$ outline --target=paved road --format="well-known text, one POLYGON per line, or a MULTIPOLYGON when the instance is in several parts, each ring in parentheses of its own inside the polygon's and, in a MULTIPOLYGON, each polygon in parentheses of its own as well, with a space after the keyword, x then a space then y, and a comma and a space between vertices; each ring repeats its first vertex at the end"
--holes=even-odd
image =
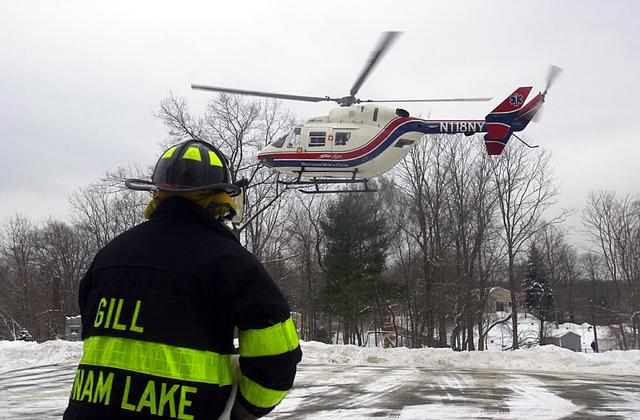
MULTIPOLYGON (((497 419, 573 419, 596 418, 627 419, 640 418, 640 377, 627 376, 619 377, 580 375, 561 373, 524 373, 509 371, 494 372, 481 370, 436 370, 400 367, 323 365, 301 364, 295 388, 270 419, 357 419, 384 418, 408 420, 413 419, 467 419, 472 418, 497 419)), ((59 419, 66 404, 76 365, 49 365, 16 370, 0 374, 0 419, 59 419)))

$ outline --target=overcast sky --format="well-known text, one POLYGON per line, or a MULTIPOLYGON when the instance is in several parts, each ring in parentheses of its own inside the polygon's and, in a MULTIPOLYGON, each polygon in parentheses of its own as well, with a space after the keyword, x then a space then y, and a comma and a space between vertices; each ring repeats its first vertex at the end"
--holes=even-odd
MULTIPOLYGON (((345 96, 382 32, 390 29, 404 32, 358 93, 361 98, 491 96, 496 99, 489 103, 405 105, 412 114, 440 118, 481 118, 519 85, 534 85, 534 92, 543 89, 548 64, 556 64, 565 70, 549 94, 543 121, 526 129, 526 137, 552 152, 552 163, 562 189, 559 206, 582 207, 589 191, 602 188, 616 190, 621 194, 638 193, 640 176, 639 105, 640 1, 377 1, 200 1, 22 1, 0 2, 0 137, 4 156, 0 168, 0 220, 18 211, 36 219, 68 214, 68 195, 78 188, 99 178, 105 171, 131 163, 154 165, 159 141, 165 138, 164 128, 153 115, 169 90, 187 98, 195 112, 200 112, 211 94, 189 88, 194 83, 319 96, 345 96)), ((287 102, 283 103, 301 118, 327 114, 334 105, 287 102)))

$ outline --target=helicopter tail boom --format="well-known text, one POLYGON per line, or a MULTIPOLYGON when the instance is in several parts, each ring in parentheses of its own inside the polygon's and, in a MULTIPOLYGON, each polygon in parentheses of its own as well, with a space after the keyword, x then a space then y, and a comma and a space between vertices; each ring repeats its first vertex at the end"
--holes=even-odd
POLYGON ((513 131, 522 131, 532 121, 536 121, 539 115, 542 106, 545 100, 545 93, 539 93, 531 100, 520 110, 512 124, 513 131))
POLYGON ((527 97, 532 89, 531 87, 519 87, 490 113, 485 117, 487 133, 484 137, 484 142, 488 155, 497 155, 501 154, 512 134, 514 130, 513 124, 519 115, 527 97))

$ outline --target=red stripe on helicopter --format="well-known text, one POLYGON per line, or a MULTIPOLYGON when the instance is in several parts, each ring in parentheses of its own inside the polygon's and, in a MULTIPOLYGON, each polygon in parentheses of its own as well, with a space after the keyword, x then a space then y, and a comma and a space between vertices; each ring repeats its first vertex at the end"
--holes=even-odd
POLYGON ((414 121, 425 121, 418 118, 408 117, 398 117, 388 123, 386 127, 368 143, 355 150, 347 152, 313 152, 291 153, 284 153, 278 152, 261 154, 258 158, 263 159, 266 157, 276 159, 297 160, 308 159, 329 160, 334 155, 340 155, 340 160, 346 160, 358 158, 363 156, 370 152, 383 143, 385 139, 389 137, 398 127, 407 122, 414 121), (329 154, 331 157, 327 158, 329 154), (322 159, 319 157, 323 155, 322 159))

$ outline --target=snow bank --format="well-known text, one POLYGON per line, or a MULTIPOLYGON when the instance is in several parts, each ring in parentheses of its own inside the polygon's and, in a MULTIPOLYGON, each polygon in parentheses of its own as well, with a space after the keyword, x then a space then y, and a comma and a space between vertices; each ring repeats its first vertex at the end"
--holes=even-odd
POLYGON ((0 373, 12 370, 28 367, 64 363, 78 363, 82 353, 82 342, 72 342, 60 340, 55 340, 42 343, 19 341, 0 341, 0 373))
POLYGON ((450 349, 440 349, 432 348, 416 349, 396 348, 392 349, 362 348, 355 346, 329 345, 316 342, 305 342, 303 346, 303 363, 329 363, 351 365, 379 365, 413 367, 440 369, 479 369, 533 371, 557 371, 587 373, 640 375, 640 350, 622 351, 612 351, 596 354, 578 353, 552 345, 506 352, 456 352, 450 349))
MULTIPOLYGON (((577 353, 551 345, 529 349, 501 352, 456 352, 450 349, 441 349, 431 348, 417 349, 395 348, 391 349, 371 348, 363 348, 351 345, 329 345, 317 342, 302 342, 303 363, 313 364, 376 365, 414 367, 437 369, 479 369, 529 371, 555 371, 617 375, 640 375, 640 350, 622 351, 612 351, 596 354, 577 353)), ((57 340, 42 343, 15 341, 0 341, 0 373, 27 367, 56 364, 77 364, 82 354, 82 342, 72 342, 57 340)))

